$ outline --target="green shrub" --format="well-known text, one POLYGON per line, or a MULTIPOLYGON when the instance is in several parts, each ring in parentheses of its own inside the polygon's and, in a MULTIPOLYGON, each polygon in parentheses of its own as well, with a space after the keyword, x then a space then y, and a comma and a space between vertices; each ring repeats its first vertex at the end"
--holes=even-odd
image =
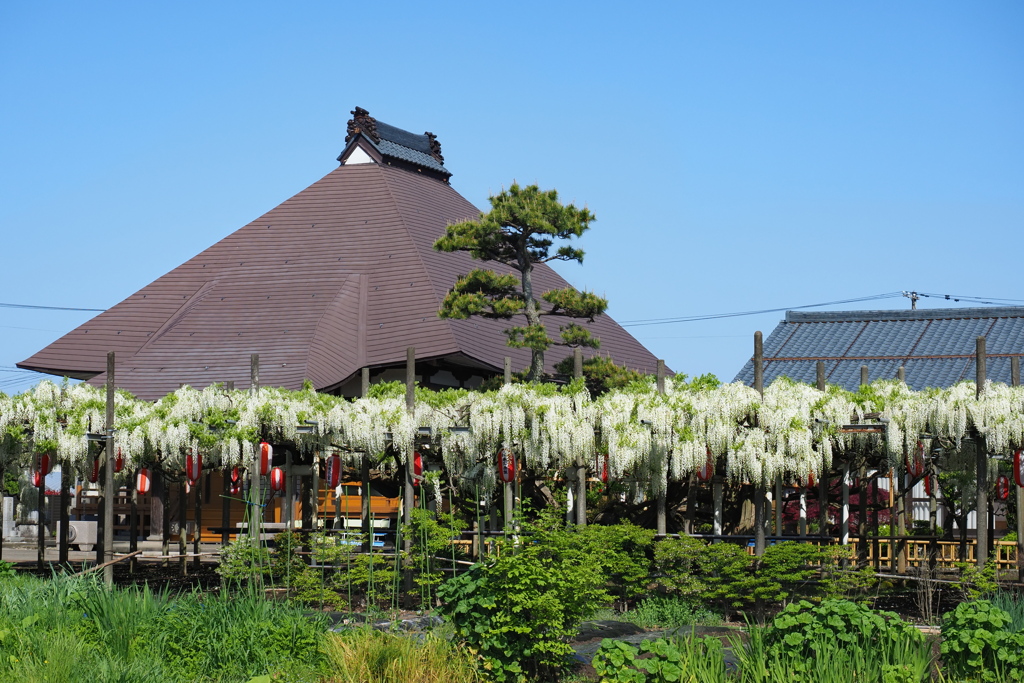
POLYGON ((479 679, 470 654, 462 647, 453 644, 443 637, 430 632, 423 638, 380 631, 370 628, 357 628, 328 637, 327 652, 332 683, 453 683, 476 683, 479 679))
POLYGON ((710 548, 703 542, 685 534, 678 537, 669 537, 655 543, 653 547, 655 580, 657 586, 670 595, 693 599, 704 597, 708 587, 704 577, 709 573, 708 569, 707 554, 710 548))
POLYGON ((1007 630, 1011 623, 1011 616, 985 599, 959 604, 955 610, 943 615, 941 654, 947 673, 960 677, 971 676, 983 681, 1024 680, 1024 633, 1007 630))
POLYGON ((456 635, 465 641, 488 677, 498 681, 555 681, 569 666, 574 651, 568 642, 577 631, 579 623, 608 599, 600 566, 579 561, 580 553, 571 551, 565 531, 531 527, 531 542, 518 547, 503 545, 500 555, 443 584, 437 593, 442 601, 441 612, 453 624, 456 635))
POLYGON ((216 571, 228 584, 242 584, 271 577, 271 559, 270 552, 264 544, 252 537, 242 537, 223 547, 220 554, 221 558, 216 571))

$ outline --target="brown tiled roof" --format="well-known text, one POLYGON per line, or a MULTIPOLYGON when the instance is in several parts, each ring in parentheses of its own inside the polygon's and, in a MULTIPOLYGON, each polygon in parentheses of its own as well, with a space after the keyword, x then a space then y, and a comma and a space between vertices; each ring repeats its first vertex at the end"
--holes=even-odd
MULTIPOLYGON (((143 398, 155 399, 185 383, 199 388, 215 382, 232 381, 240 388, 248 385, 250 353, 261 354, 261 384, 298 389, 307 378, 320 390, 336 387, 366 367, 404 364, 406 347, 415 346, 418 359, 464 356, 499 371, 505 356, 512 356, 516 369, 528 365, 528 351, 506 347, 505 320, 443 320, 436 317, 440 302, 457 277, 480 265, 464 253, 436 253, 431 247, 449 222, 476 217, 479 211, 443 181, 404 169, 375 164, 342 166, 293 197, 20 363, 20 367, 102 382, 106 352, 117 351, 117 385, 143 398)), ((600 352, 629 367, 654 372, 654 355, 605 315, 589 326, 602 342, 600 352)), ((542 290, 567 286, 565 281, 547 266, 538 266, 534 282, 542 290)), ((549 368, 567 353, 553 348, 547 355, 549 368)))

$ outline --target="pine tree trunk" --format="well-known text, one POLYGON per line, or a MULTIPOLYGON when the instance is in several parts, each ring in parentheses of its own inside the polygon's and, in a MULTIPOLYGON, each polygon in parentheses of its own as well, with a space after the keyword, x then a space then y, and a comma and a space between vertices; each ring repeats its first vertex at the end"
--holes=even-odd
MULTIPOLYGON (((529 326, 541 326, 540 310, 533 294, 532 281, 532 264, 521 262, 522 286, 525 304, 524 312, 529 326)), ((528 381, 540 381, 544 374, 544 350, 531 347, 531 363, 528 376, 528 381)))

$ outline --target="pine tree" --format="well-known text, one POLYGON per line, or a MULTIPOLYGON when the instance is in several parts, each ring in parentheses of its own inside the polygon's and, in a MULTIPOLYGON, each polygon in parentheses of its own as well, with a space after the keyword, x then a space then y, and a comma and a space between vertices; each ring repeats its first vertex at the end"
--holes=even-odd
POLYGON ((560 340, 552 339, 542 321, 544 315, 592 321, 606 310, 608 301, 590 292, 581 292, 571 287, 544 292, 539 297, 535 294, 532 276, 536 264, 558 260, 582 262, 584 251, 563 244, 551 255, 550 250, 556 241, 581 237, 595 219, 589 209, 560 204, 556 190, 541 191, 535 184, 523 188, 514 183, 509 189, 489 198, 491 210, 477 219, 448 225, 444 236, 435 242, 434 249, 444 252, 467 251, 476 259, 504 264, 519 273, 500 273, 486 269, 476 269, 459 278, 442 303, 439 315, 443 318, 462 319, 477 315, 489 318, 510 320, 517 316, 524 316, 526 325, 507 328, 508 345, 515 348, 531 348, 532 356, 528 376, 529 381, 539 381, 544 373, 544 352, 553 345, 598 348, 600 342, 587 329, 574 322, 560 326, 560 340))

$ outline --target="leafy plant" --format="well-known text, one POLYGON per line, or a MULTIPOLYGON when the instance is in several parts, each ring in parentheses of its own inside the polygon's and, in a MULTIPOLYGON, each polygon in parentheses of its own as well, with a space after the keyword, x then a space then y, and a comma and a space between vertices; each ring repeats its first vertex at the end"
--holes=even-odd
POLYGON ((974 563, 966 562, 959 562, 954 565, 960 571, 959 581, 954 584, 955 588, 961 591, 965 600, 976 600, 984 596, 996 592, 999 586, 997 578, 998 570, 996 563, 991 559, 984 567, 979 569, 974 563))
POLYGON ((603 683, 663 683, 687 680, 697 682, 725 681, 726 674, 722 642, 714 637, 698 638, 658 639, 641 642, 639 649, 621 641, 604 639, 592 662, 603 683))
POLYGON ((962 603, 953 611, 944 615, 942 622, 943 641, 941 647, 942 658, 948 672, 956 676, 971 676, 983 681, 1024 680, 1024 633, 1006 630, 1011 624, 1011 616, 985 599, 962 603))
POLYGON ((837 648, 851 652, 872 652, 884 660, 897 659, 894 655, 902 653, 905 647, 928 648, 922 633, 892 612, 876 611, 849 601, 841 600, 825 600, 819 606, 804 600, 787 606, 773 621, 771 627, 764 634, 765 653, 771 658, 794 657, 793 668, 800 669, 800 662, 805 662, 806 672, 824 658, 824 653, 819 651, 824 647, 830 651, 837 648))
POLYGON ((534 542, 517 547, 505 544, 499 556, 471 568, 468 572, 443 584, 437 593, 442 601, 441 611, 453 625, 456 635, 465 641, 488 677, 498 681, 554 681, 569 665, 573 652, 568 642, 577 631, 579 623, 608 599, 600 567, 579 562, 577 553, 563 552, 565 540, 554 538, 565 531, 530 528, 534 542))
POLYGON ((326 649, 331 674, 328 680, 337 683, 434 683, 441 680, 447 683, 474 683, 479 680, 472 657, 465 649, 432 632, 427 634, 422 639, 368 628, 350 629, 328 638, 326 649))
POLYGON ((221 558, 216 571, 228 584, 241 584, 264 578, 269 578, 271 574, 271 557, 268 548, 254 537, 246 536, 238 539, 223 547, 220 554, 221 558))

